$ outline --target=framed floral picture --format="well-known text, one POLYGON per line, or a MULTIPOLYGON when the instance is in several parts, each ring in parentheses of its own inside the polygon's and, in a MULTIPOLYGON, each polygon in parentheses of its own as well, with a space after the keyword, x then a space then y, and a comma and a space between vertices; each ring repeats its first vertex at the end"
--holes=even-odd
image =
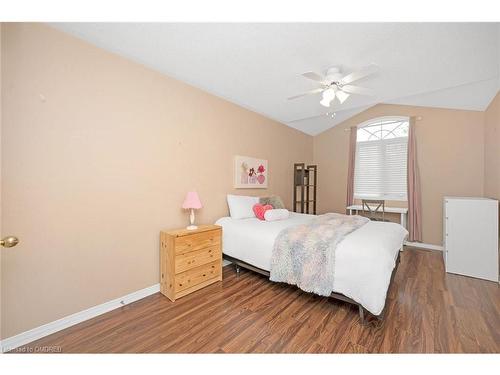
POLYGON ((243 156, 235 156, 234 165, 234 188, 268 188, 268 164, 267 160, 243 156))

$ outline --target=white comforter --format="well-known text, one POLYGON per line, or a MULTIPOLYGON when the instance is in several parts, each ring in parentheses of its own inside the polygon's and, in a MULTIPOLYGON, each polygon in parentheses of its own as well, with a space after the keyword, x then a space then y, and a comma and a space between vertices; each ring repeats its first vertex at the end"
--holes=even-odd
MULTIPOLYGON (((408 233, 400 224, 370 221, 344 238, 338 245, 336 251, 335 276, 334 291, 346 295, 359 303, 374 315, 379 315, 383 310, 392 272, 398 252, 401 248, 404 240, 408 233)), ((261 221, 256 218, 244 219, 233 219, 226 217, 220 219, 215 223, 223 227, 223 253, 265 270, 270 271, 272 250, 277 236, 281 230, 290 226, 301 224, 311 220, 314 216, 305 214, 291 213, 289 219, 272 222, 261 221)))

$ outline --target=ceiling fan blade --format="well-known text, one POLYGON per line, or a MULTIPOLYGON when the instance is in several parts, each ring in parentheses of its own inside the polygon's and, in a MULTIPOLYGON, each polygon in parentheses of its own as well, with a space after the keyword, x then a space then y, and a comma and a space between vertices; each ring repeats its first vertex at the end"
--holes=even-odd
POLYGON ((375 95, 373 91, 373 90, 366 88, 361 87, 352 85, 345 85, 340 89, 346 93, 352 94, 356 94, 369 96, 373 96, 375 95))
POLYGON ((351 73, 346 76, 340 80, 340 83, 344 85, 349 84, 355 81, 359 80, 377 72, 379 68, 376 64, 371 64, 357 71, 351 73))
POLYGON ((325 79, 326 78, 317 73, 313 72, 306 72, 301 75, 309 79, 313 80, 317 82, 323 83, 323 82, 325 79))
POLYGON ((288 98, 288 100, 291 100, 305 96, 311 95, 322 92, 323 90, 323 88, 318 88, 309 91, 302 94, 296 95, 288 98))

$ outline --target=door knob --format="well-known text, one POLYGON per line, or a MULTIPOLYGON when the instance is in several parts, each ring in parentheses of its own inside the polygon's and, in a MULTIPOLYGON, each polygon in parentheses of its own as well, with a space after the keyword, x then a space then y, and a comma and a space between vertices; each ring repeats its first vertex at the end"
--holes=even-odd
POLYGON ((13 236, 9 236, 0 240, 0 245, 4 247, 8 248, 16 246, 19 242, 18 238, 17 238, 13 236))

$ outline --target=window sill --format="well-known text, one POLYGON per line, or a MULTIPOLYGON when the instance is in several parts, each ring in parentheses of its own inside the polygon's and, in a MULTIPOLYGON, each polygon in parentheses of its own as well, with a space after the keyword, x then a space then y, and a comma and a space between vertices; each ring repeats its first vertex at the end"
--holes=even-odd
POLYGON ((354 199, 357 200, 367 199, 368 200, 381 200, 390 201, 407 202, 407 198, 396 197, 384 196, 379 197, 371 196, 354 196, 354 199))

